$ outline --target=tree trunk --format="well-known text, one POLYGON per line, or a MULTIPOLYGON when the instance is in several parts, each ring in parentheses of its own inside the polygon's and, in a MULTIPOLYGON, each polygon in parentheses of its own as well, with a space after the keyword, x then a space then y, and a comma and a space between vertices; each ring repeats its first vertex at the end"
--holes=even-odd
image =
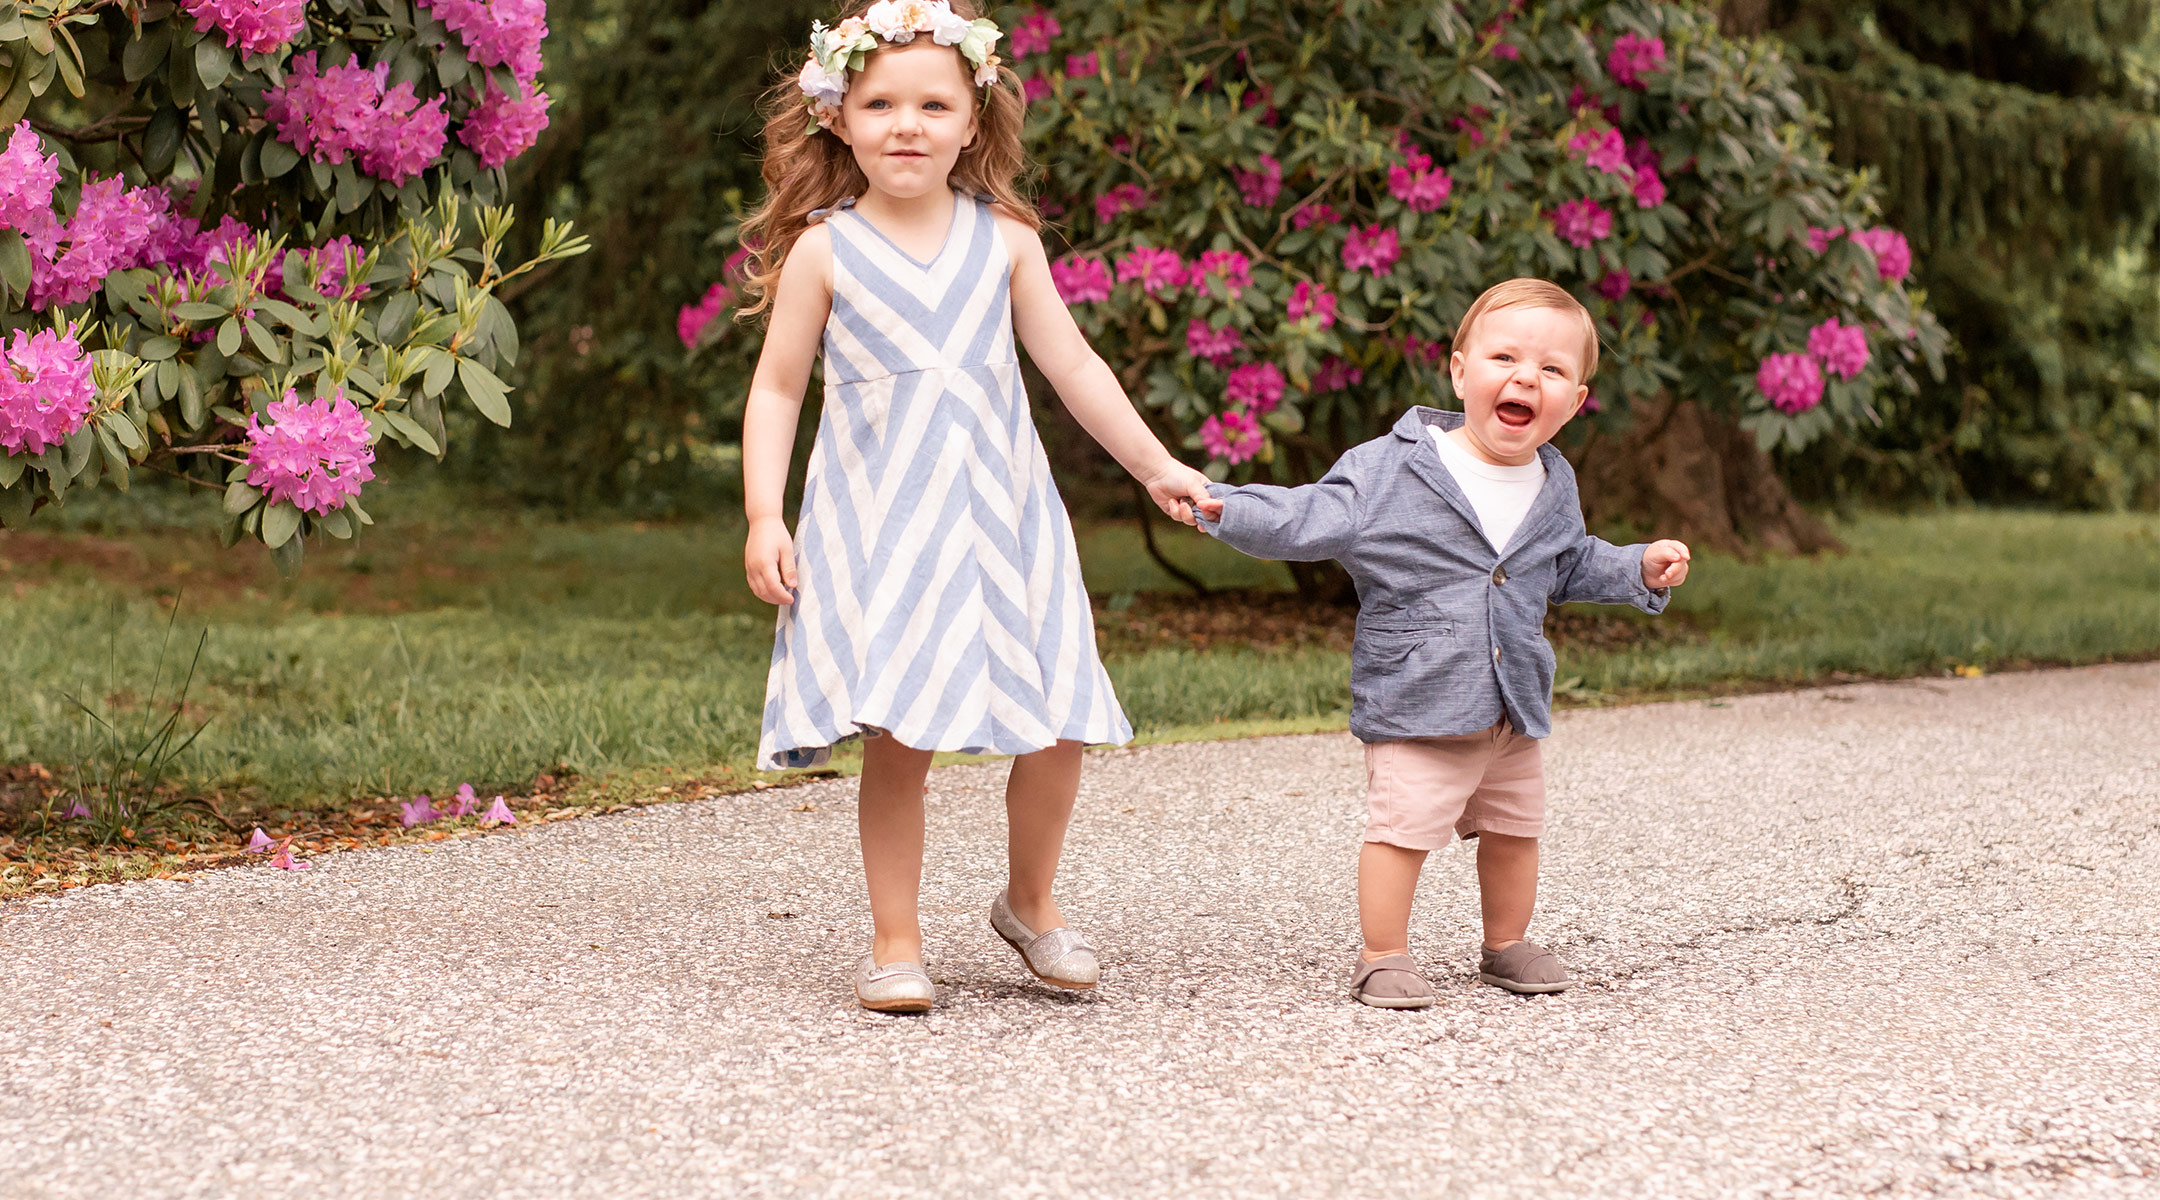
POLYGON ((1633 425, 1618 435, 1593 435, 1568 453, 1578 475, 1586 518, 1592 525, 1619 523, 1640 528, 1647 536, 1680 538, 1694 546, 1748 557, 1760 552, 1799 553, 1845 549, 1827 527, 1796 501, 1752 435, 1727 418, 1707 411, 1693 402, 1659 399, 1638 402, 1633 425))

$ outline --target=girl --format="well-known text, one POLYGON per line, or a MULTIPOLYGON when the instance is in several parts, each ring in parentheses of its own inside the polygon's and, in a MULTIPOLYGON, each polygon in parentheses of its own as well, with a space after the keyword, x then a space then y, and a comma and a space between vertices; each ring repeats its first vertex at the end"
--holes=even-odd
POLYGON ((743 227, 753 258, 748 315, 768 311, 769 328, 747 402, 743 434, 748 579, 757 596, 781 607, 758 757, 763 768, 814 766, 841 740, 865 735, 858 824, 874 928, 874 946, 853 973, 859 1003, 880 1012, 925 1012, 934 994, 922 961, 917 906, 924 842, 923 786, 933 750, 1016 755, 1008 785, 1009 887, 992 902, 989 921, 1039 979, 1064 988, 1093 988, 1099 972, 1094 950, 1067 925, 1051 894, 1085 744, 1126 741, 1132 733, 1097 656, 1073 538, 1021 387, 1014 332, 1080 423, 1177 519, 1192 524, 1191 502, 1206 496, 1204 475, 1176 461, 1150 432, 1054 292, 1035 210, 1015 186, 1025 169, 1017 81, 992 52, 999 31, 961 0, 886 0, 853 8, 836 27, 813 26, 811 58, 768 107, 763 172, 769 195, 743 227), (783 523, 782 499, 802 396, 822 337, 825 400, 794 539, 783 523))

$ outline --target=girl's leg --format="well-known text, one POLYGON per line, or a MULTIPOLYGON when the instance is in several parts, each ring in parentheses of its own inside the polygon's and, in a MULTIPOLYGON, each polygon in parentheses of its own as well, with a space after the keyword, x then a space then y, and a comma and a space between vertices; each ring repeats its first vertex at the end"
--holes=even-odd
POLYGON ((1408 926, 1419 875, 1428 852, 1370 840, 1362 844, 1359 863, 1358 891, 1361 928, 1364 939, 1363 959, 1370 962, 1392 954, 1408 954, 1408 926))
POLYGON ((1015 917, 1039 934, 1063 927, 1065 922, 1051 894, 1068 824, 1076 800, 1082 757, 1082 743, 1061 740, 1052 747, 1015 758, 1011 769, 1006 796, 1009 828, 1009 877, 1008 902, 1015 917))
POLYGON ((924 785, 932 754, 906 747, 888 735, 864 739, 864 769, 860 780, 859 835, 874 926, 873 956, 878 964, 902 961, 922 962, 922 940, 918 916, 918 900, 924 851, 924 785))
POLYGON ((1477 864, 1480 883, 1485 948, 1501 950, 1525 937, 1535 904, 1539 863, 1539 839, 1483 833, 1478 837, 1477 864))

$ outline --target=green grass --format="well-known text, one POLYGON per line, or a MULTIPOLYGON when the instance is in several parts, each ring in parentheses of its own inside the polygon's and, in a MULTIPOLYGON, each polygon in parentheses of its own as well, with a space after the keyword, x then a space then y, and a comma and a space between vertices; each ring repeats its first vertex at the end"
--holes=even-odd
MULTIPOLYGON (((66 693, 129 709, 147 688, 171 596, 183 592, 177 645, 210 631, 188 712, 212 724, 179 768, 191 788, 237 790, 257 803, 309 807, 366 795, 440 791, 460 781, 507 788, 559 763, 587 776, 658 767, 746 767, 756 740, 773 617, 742 587, 739 526, 563 523, 451 511, 420 496, 353 547, 316 548, 300 580, 278 581, 257 552, 220 553, 203 533, 136 527, 77 510, 37 557, 18 536, 0 543, 0 763, 38 761, 63 771, 91 742, 66 693), (118 675, 107 677, 116 605, 118 675)), ((2160 655, 2160 517, 1960 512, 1910 517, 1870 516, 1841 528, 1850 555, 1747 563, 1705 556, 1674 601, 1687 633, 1612 651, 1561 655, 1577 701, 1687 694, 1757 685, 2160 655)), ((1340 727, 1347 705, 1346 656, 1322 650, 1266 652, 1154 650, 1111 660, 1111 672, 1142 740, 1340 727)), ((1127 525, 1082 532, 1090 587, 1109 594, 1168 586, 1127 525)), ((1172 557, 1222 586, 1280 586, 1282 568, 1248 561, 1197 535, 1160 529, 1172 557)))

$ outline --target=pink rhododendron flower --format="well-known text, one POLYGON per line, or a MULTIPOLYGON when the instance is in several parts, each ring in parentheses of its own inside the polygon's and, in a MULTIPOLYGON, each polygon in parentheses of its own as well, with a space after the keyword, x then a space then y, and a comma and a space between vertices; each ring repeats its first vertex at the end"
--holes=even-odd
POLYGON ((1120 283, 1138 281, 1146 295, 1152 296, 1175 289, 1184 282, 1186 271, 1184 260, 1176 251, 1138 245, 1117 262, 1117 278, 1120 283))
POLYGON ((312 863, 297 861, 293 858, 290 847, 291 839, 287 838, 280 841, 269 863, 270 867, 286 870, 298 870, 311 869, 312 863))
POLYGON ((1348 232, 1341 256, 1344 267, 1349 270, 1365 270, 1376 276, 1391 275, 1393 265, 1400 257, 1399 236, 1396 229, 1373 224, 1360 229, 1353 229, 1348 232))
POLYGON ((86 819, 92 816, 91 809, 79 798, 72 802, 63 815, 63 819, 70 820, 86 819))
POLYGON ((1592 392, 1587 395, 1580 411, 1593 414, 1602 411, 1602 402, 1596 393, 1592 392))
POLYGON ((481 814, 480 825, 487 826, 517 823, 517 819, 508 808, 502 795, 497 795, 490 806, 481 814))
POLYGON ((1242 336, 1238 330, 1229 327, 1215 328, 1204 318, 1193 318, 1187 328, 1187 349, 1190 354, 1219 366, 1224 365, 1243 348, 1242 336))
POLYGON ((1414 151, 1409 155, 1407 164, 1391 167, 1389 175, 1389 189, 1393 196, 1415 211, 1432 212, 1443 206, 1451 194, 1453 178, 1444 170, 1433 168, 1430 157, 1414 151))
POLYGON ((1628 150, 1625 137, 1616 129, 1606 129, 1602 131, 1588 130, 1577 133, 1569 142, 1570 152, 1581 155, 1588 166, 1607 174, 1631 176, 1633 172, 1628 160, 1628 150))
POLYGON ((135 265, 151 242, 155 227, 162 223, 170 199, 158 188, 129 188, 122 178, 114 177, 85 182, 77 207, 66 223, 58 243, 33 237, 31 305, 38 308, 78 304, 91 296, 111 272, 135 265))
POLYGON ((1225 403, 1262 416, 1277 407, 1285 391, 1286 381, 1280 369, 1272 362, 1242 364, 1230 372, 1225 387, 1225 403))
POLYGON ((1561 238, 1578 247, 1585 247, 1610 235, 1612 227, 1612 214, 1593 200, 1587 197, 1563 203, 1554 210, 1553 219, 1555 231, 1561 238))
POLYGON ((477 154, 484 168, 497 168, 531 148, 548 124, 547 110, 551 102, 546 93, 535 91, 530 84, 519 81, 516 95, 504 95, 488 83, 483 99, 468 114, 458 133, 459 139, 477 154))
POLYGON ((319 265, 322 273, 318 286, 324 295, 338 299, 354 299, 367 295, 370 289, 364 281, 348 279, 349 264, 359 264, 365 261, 365 254, 347 236, 341 235, 320 247, 306 251, 309 265, 319 265))
POLYGON ((1302 230, 1316 223, 1337 224, 1341 218, 1340 213, 1325 203, 1313 203, 1301 207, 1292 213, 1292 225, 1294 229, 1302 230))
POLYGON ((0 356, 0 448, 11 454, 38 454, 65 441, 85 424, 96 403, 96 388, 89 361, 70 327, 67 331, 16 329, 0 356))
POLYGON ((343 163, 376 141, 377 110, 388 74, 388 63, 370 69, 353 60, 318 72, 316 52, 310 51, 293 57, 283 83, 265 92, 267 118, 276 126, 278 138, 315 160, 333 165, 343 163))
POLYGON ((1851 379, 1865 368, 1871 358, 1864 327, 1843 325, 1833 316, 1811 330, 1808 340, 1808 352, 1820 359, 1824 367, 1841 379, 1851 379))
POLYGON ((175 272, 188 272, 207 279, 212 261, 226 261, 230 248, 242 239, 253 236, 254 230, 230 215, 223 216, 215 228, 204 228, 184 212, 164 211, 153 221, 151 234, 135 265, 168 268, 175 272))
POLYGON ((1814 360, 1805 354, 1785 353, 1766 356, 1760 364, 1757 375, 1757 386, 1771 404, 1782 412, 1794 415, 1819 405, 1825 383, 1814 360))
POLYGON ((678 336, 686 348, 694 348, 698 345, 701 334, 724 309, 731 294, 728 284, 724 280, 713 283, 699 301, 681 308, 678 319, 678 336))
POLYGON ((1661 38, 1645 38, 1632 33, 1624 33, 1617 38, 1608 56, 1607 67, 1614 80, 1623 86, 1636 90, 1646 90, 1647 85, 1642 81, 1645 75, 1663 67, 1667 51, 1661 38))
POLYGON ((1864 246, 1874 254, 1880 279, 1894 283, 1900 283, 1909 275, 1912 264, 1911 250, 1905 235, 1893 229, 1880 228, 1852 233, 1853 240, 1864 246))
POLYGON ((1096 210, 1099 223, 1106 223, 1122 213, 1143 211, 1153 203, 1153 197, 1137 184, 1128 183, 1115 186, 1096 198, 1096 210))
POLYGON ((1843 227, 1822 228, 1818 227, 1809 227, 1806 234, 1807 242, 1812 252, 1818 255, 1824 255, 1832 241, 1844 235, 1846 231, 1843 227))
POLYGON ((1189 280, 1196 288, 1202 286, 1204 278, 1213 277, 1222 281, 1230 298, 1239 298, 1244 288, 1251 285, 1250 260, 1241 252, 1229 250, 1209 250, 1201 254, 1192 266, 1189 280))
POLYGON ((1627 294, 1632 289, 1633 283, 1630 273, 1623 269, 1609 271, 1596 285, 1596 290, 1607 299, 1617 301, 1627 294))
POLYGON ((1443 343, 1425 340, 1414 335, 1405 335, 1401 341, 1401 348, 1406 362, 1421 363, 1431 366, 1440 364, 1446 357, 1446 348, 1443 343))
POLYGON ((447 140, 448 117, 444 107, 446 97, 439 95, 424 104, 419 103, 409 81, 388 90, 383 96, 373 143, 361 152, 359 163, 364 171, 399 187, 433 163, 441 155, 447 140))
POLYGON ((461 818, 472 815, 478 809, 478 802, 475 790, 471 784, 462 782, 456 790, 455 798, 449 812, 449 816, 461 818))
POLYGON ((433 807, 431 797, 426 794, 420 794, 410 801, 401 803, 400 825, 408 829, 420 824, 430 823, 439 819, 444 815, 433 807))
POLYGON ((248 484, 263 490, 273 499, 319 515, 344 506, 373 475, 374 452, 369 441, 369 426, 358 408, 340 391, 333 397, 302 404, 294 390, 287 390, 283 399, 268 404, 269 425, 251 415, 247 429, 248 484))
POLYGON ((1301 280, 1296 283, 1286 306, 1286 314, 1291 322, 1300 322, 1311 316, 1316 320, 1318 329, 1328 329, 1335 323, 1338 297, 1308 281, 1301 280))
POLYGON ((1203 447, 1211 455, 1234 464, 1253 458, 1265 444, 1265 437, 1256 418, 1242 411, 1233 410, 1211 416, 1201 423, 1199 434, 1203 447))
POLYGON ((519 80, 529 82, 536 78, 541 67, 541 44, 547 33, 544 0, 419 0, 420 6, 431 11, 464 43, 470 60, 483 66, 508 65, 519 80))
POLYGON ((1101 74, 1098 55, 1093 50, 1083 55, 1068 55, 1065 64, 1065 70, 1068 77, 1076 78, 1093 77, 1101 74))
POLYGON ((27 120, 22 120, 10 132, 6 150, 0 153, 0 228, 11 228, 28 232, 49 230, 55 220, 51 208, 53 191, 59 179, 58 156, 41 155, 42 141, 27 120))
POLYGON ((1102 260, 1069 255, 1050 264, 1054 286, 1066 304, 1100 302, 1109 298, 1113 284, 1110 270, 1102 260))
POLYGON ((1362 383, 1363 370, 1337 355, 1325 359, 1312 377, 1311 390, 1314 394, 1331 393, 1362 383))
POLYGON ((245 852, 250 854, 265 852, 271 850, 275 844, 259 826, 254 828, 252 836, 245 846, 245 852))
POLYGON ((195 28, 200 33, 216 28, 227 46, 251 55, 272 53, 291 43, 305 27, 305 0, 181 0, 181 7, 195 18, 195 28))
POLYGON ((1044 75, 1028 75, 1021 80, 1024 100, 1031 103, 1044 99, 1052 94, 1053 86, 1044 75))
POLYGON ((1664 203, 1667 194, 1665 184, 1656 171, 1648 167, 1637 167, 1635 171, 1632 190, 1639 208, 1654 208, 1664 203))
POLYGON ((1024 57, 1049 50, 1052 39, 1062 34, 1062 28, 1055 18, 1040 8, 1036 8, 1017 22, 1009 35, 1008 46, 1014 57, 1024 57))
POLYGON ((1272 206, 1281 192, 1283 175, 1281 162, 1268 154, 1261 154, 1258 159, 1260 167, 1258 171, 1235 170, 1234 177, 1244 203, 1253 207, 1264 208, 1272 206))

